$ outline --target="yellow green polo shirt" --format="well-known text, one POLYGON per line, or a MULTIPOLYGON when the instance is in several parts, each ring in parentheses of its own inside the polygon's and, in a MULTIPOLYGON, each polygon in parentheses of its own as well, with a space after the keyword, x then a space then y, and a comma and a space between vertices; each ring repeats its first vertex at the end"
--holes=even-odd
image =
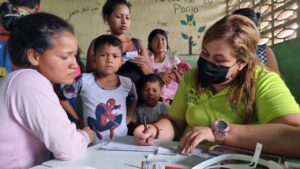
MULTIPOLYGON (((196 81, 194 77, 195 69, 193 69, 186 74, 181 81, 169 112, 170 116, 176 119, 186 121, 188 128, 199 126, 210 126, 216 119, 223 119, 232 123, 241 124, 245 118, 245 106, 242 104, 238 110, 236 105, 230 103, 228 99, 228 87, 216 94, 214 94, 209 90, 205 90, 203 94, 197 95, 195 85, 196 81)), ((285 84, 279 75, 273 72, 269 72, 265 68, 257 67, 256 70, 256 82, 255 105, 255 118, 253 122, 259 124, 266 123, 277 117, 284 115, 295 113, 300 113, 300 109, 294 98, 285 84)))

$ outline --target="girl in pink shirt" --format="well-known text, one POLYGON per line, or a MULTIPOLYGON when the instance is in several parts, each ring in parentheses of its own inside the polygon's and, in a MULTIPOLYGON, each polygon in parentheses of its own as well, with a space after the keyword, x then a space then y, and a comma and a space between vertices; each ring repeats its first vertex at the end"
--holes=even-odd
POLYGON ((163 102, 169 103, 169 105, 172 101, 177 89, 178 85, 176 78, 173 78, 173 74, 176 72, 172 71, 175 69, 177 64, 180 63, 180 59, 175 56, 170 55, 170 48, 169 46, 167 33, 165 30, 159 29, 156 29, 152 30, 148 37, 148 48, 151 53, 150 58, 150 65, 154 73, 158 74, 162 79, 164 83, 162 98, 163 102))

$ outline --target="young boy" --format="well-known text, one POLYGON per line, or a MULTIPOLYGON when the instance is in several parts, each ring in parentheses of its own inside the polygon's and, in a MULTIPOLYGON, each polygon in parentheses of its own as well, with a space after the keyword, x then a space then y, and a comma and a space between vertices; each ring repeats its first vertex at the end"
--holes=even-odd
POLYGON ((83 104, 83 113, 84 125, 90 127, 95 132, 94 137, 94 143, 112 139, 116 137, 127 135, 127 124, 131 121, 137 102, 137 96, 135 86, 129 78, 117 75, 116 73, 124 62, 122 58, 122 42, 117 38, 110 35, 102 35, 95 39, 94 46, 94 52, 93 61, 97 72, 89 73, 85 73, 78 77, 72 85, 69 85, 64 88, 64 95, 68 98, 79 95, 81 96, 83 104))
POLYGON ((157 121, 163 116, 167 114, 169 107, 169 105, 163 102, 158 101, 163 93, 162 90, 164 84, 162 80, 158 75, 154 74, 150 74, 143 77, 143 78, 141 82, 141 88, 140 95, 142 100, 140 104, 137 107, 135 113, 135 122, 139 124, 143 123, 145 118, 147 122, 148 123, 152 123, 157 121))

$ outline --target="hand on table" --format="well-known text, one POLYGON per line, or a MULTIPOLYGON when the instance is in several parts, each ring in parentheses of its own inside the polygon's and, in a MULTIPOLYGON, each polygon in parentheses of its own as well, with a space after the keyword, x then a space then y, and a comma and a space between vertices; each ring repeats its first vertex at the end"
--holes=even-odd
POLYGON ((179 144, 177 148, 177 152, 181 154, 190 154, 192 150, 193 149, 199 144, 205 141, 214 142, 215 142, 215 137, 211 128, 207 127, 198 126, 193 128, 184 135, 181 139, 179 144))
POLYGON ((82 130, 88 134, 90 141, 90 143, 93 143, 93 138, 94 140, 93 133, 95 131, 92 130, 88 127, 84 127, 82 130))

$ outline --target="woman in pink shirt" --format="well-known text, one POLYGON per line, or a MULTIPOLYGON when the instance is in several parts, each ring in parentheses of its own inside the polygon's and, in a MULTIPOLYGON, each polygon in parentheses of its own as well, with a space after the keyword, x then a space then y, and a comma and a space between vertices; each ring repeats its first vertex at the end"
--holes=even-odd
POLYGON ((0 105, 1 109, 0 118, 0 168, 10 169, 11 168, 29 168, 48 160, 50 152, 54 153, 55 158, 62 160, 70 160, 76 158, 85 151, 89 143, 93 141, 92 132, 88 127, 81 130, 77 130, 74 124, 69 121, 66 114, 61 106, 52 86, 55 83, 64 84, 68 84, 72 83, 75 77, 75 72, 78 66, 76 62, 75 56, 77 52, 77 41, 74 35, 73 28, 66 22, 60 18, 51 14, 43 13, 35 13, 22 18, 16 23, 15 28, 11 32, 8 47, 12 63, 21 69, 13 72, 0 81, 0 105))

